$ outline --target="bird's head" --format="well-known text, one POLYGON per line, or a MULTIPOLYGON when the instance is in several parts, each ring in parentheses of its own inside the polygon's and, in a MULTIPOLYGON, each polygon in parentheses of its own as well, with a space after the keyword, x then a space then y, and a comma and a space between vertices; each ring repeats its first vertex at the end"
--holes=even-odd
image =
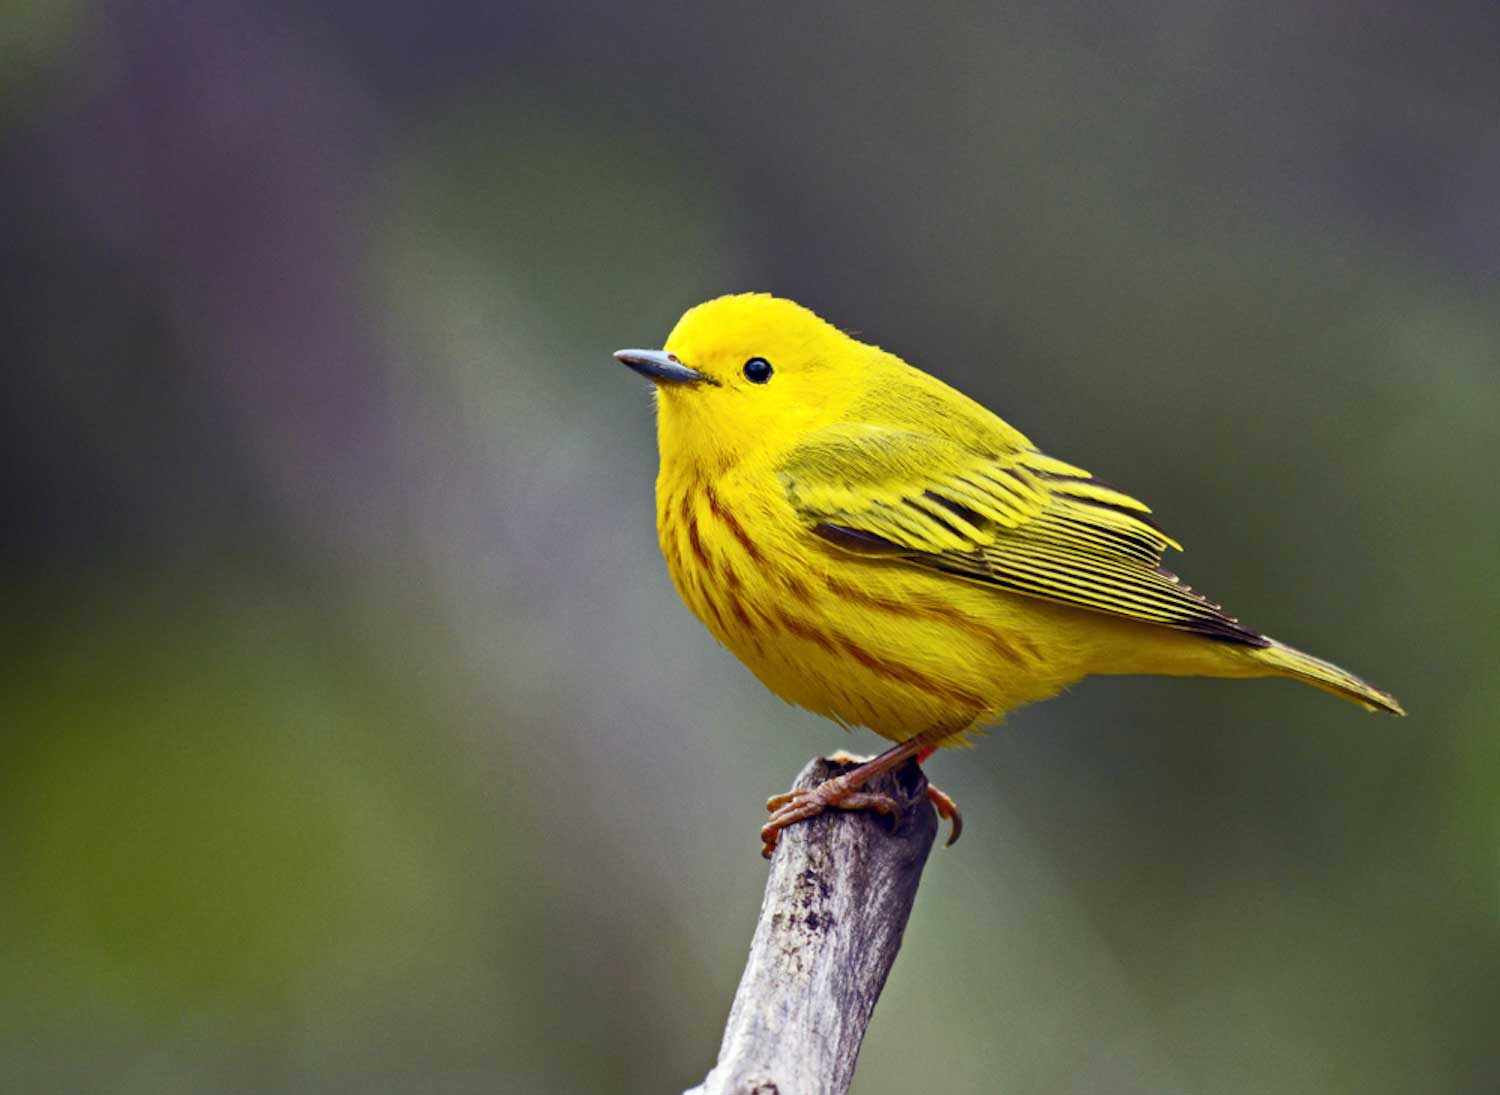
POLYGON ((654 382, 658 395, 660 435, 663 455, 726 466, 757 452, 771 452, 818 427, 835 422, 866 380, 879 351, 853 339, 795 302, 762 294, 724 296, 696 306, 683 314, 661 350, 620 350, 614 356, 654 382))

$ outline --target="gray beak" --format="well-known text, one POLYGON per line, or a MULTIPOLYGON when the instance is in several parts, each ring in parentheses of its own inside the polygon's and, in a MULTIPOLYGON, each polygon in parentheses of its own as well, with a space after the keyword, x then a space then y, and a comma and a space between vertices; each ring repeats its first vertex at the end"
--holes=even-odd
POLYGON ((674 355, 661 350, 626 349, 615 352, 613 357, 659 385, 688 385, 707 384, 718 386, 718 381, 683 364, 674 355))

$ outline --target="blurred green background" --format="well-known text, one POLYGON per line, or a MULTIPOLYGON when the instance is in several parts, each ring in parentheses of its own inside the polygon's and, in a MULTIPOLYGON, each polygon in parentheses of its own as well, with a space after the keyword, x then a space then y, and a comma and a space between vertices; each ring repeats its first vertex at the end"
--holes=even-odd
POLYGON ((652 404, 609 351, 661 342, 682 309, 721 292, 762 288, 793 297, 964 388, 1056 452, 1144 496, 1190 551, 1176 569, 1254 624, 1396 691, 1413 717, 1381 720, 1286 682, 1093 680, 930 767, 967 813, 966 840, 935 855, 856 1081, 857 1092, 1492 1092, 1500 1069, 1500 635, 1500 426, 1500 10, 1494 5, 1203 4, 833 5, 109 3, 36 0, 0 5, 0 323, 4 618, 0 736, 0 1087, 13 1092, 675 1092, 710 1067, 760 899, 762 802, 816 752, 878 746, 776 701, 707 636, 674 595, 654 543, 652 404))

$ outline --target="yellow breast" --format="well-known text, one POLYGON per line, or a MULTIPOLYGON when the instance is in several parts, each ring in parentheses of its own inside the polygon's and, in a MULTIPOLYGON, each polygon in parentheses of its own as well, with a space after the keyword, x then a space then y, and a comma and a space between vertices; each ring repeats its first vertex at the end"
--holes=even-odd
POLYGON ((658 527, 661 548, 678 592, 700 620, 778 696, 849 726, 865 726, 895 741, 938 727, 958 734, 1017 705, 1051 695, 1079 676, 1027 637, 1038 632, 1036 613, 1055 613, 1054 607, 1002 595, 947 576, 846 554, 803 529, 773 478, 756 481, 754 469, 739 468, 716 475, 666 465, 657 483, 658 527))

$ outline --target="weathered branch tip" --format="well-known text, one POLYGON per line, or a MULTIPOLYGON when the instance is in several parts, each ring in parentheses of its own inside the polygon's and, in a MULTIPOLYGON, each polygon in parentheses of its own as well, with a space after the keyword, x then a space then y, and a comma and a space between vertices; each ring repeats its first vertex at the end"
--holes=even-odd
MULTIPOLYGON (((717 1063, 702 1084, 684 1095, 844 1095, 850 1084, 863 1036, 897 953, 938 826, 936 814, 926 797, 927 780, 914 761, 867 784, 866 790, 891 795, 903 808, 896 822, 869 813, 833 811, 786 829, 774 857, 749 957, 728 1019, 717 1063)), ((849 767, 820 758, 810 762, 797 778, 796 788, 809 788, 849 767)))

